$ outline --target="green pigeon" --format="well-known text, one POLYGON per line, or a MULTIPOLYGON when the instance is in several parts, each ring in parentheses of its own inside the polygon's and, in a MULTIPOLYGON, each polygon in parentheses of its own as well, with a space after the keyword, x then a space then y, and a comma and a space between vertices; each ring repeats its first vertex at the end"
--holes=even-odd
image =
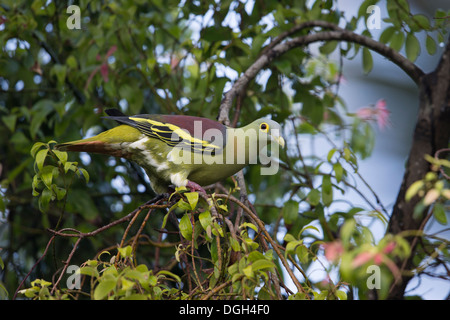
POLYGON ((268 160, 267 147, 270 143, 272 151, 279 146, 284 147, 285 142, 281 134, 281 127, 277 122, 267 119, 259 119, 241 128, 232 128, 207 118, 182 115, 167 115, 143 114, 132 116, 128 116, 116 109, 106 109, 110 119, 117 121, 120 125, 89 138, 55 145, 55 149, 63 151, 71 151, 97 153, 126 158, 138 164, 146 171, 154 191, 159 194, 167 192, 170 187, 179 187, 184 186, 194 191, 204 192, 202 186, 210 185, 231 176, 249 164, 257 163, 257 159, 268 160))

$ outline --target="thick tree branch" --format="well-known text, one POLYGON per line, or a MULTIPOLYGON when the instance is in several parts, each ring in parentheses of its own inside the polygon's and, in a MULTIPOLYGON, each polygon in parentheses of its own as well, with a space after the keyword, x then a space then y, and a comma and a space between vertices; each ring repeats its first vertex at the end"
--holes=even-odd
MULTIPOLYGON (((413 212, 421 198, 415 197, 409 201, 405 200, 406 191, 413 182, 423 179, 430 168, 431 164, 424 159, 424 155, 435 155, 438 150, 448 147, 450 136, 450 39, 436 69, 432 72, 423 76, 420 85, 420 106, 411 148, 405 172, 389 224, 387 232, 395 234, 408 230, 419 230, 425 226, 426 215, 418 218, 414 217, 413 212)), ((402 282, 395 282, 390 291, 389 298, 394 299, 403 298, 406 287, 412 276, 403 276, 402 282)), ((416 242, 414 238, 410 240, 413 254, 405 261, 400 261, 396 264, 403 270, 414 269, 413 260, 416 242)), ((427 207, 424 212, 428 211, 427 207)))
POLYGON ((334 24, 323 21, 310 21, 310 22, 298 25, 292 29, 276 38, 269 46, 269 50, 265 49, 263 53, 244 73, 234 84, 232 88, 225 94, 220 106, 218 120, 228 125, 229 123, 229 110, 231 109, 233 100, 237 97, 250 81, 254 79, 259 72, 271 62, 278 57, 290 50, 297 47, 309 45, 309 44, 322 41, 343 41, 355 43, 366 47, 380 54, 388 59, 398 66, 417 84, 419 84, 424 73, 420 68, 399 53, 388 46, 371 38, 357 34, 352 31, 343 29, 334 24), (303 29, 312 27, 320 27, 333 30, 309 34, 297 37, 285 42, 279 43, 286 37, 303 29))

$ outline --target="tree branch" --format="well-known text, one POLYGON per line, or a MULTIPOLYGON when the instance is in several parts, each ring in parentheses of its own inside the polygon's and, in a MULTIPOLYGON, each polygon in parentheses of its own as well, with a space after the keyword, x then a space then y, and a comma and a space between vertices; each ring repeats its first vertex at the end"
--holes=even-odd
POLYGON ((229 112, 233 101, 256 75, 273 60, 290 50, 297 47, 309 45, 309 44, 322 41, 343 41, 350 42, 362 45, 380 54, 388 59, 398 66, 417 84, 419 84, 424 73, 420 68, 396 51, 388 46, 371 38, 355 33, 352 31, 343 29, 332 23, 321 21, 310 21, 307 23, 301 24, 295 27, 276 38, 269 46, 269 50, 265 49, 261 55, 244 73, 234 84, 232 88, 225 94, 220 106, 219 111, 218 121, 222 122, 229 126, 229 112), (286 37, 303 29, 311 27, 319 27, 333 30, 329 31, 324 31, 297 37, 285 42, 279 43, 286 37))
MULTIPOLYGON (((436 69, 432 72, 423 76, 419 87, 420 91, 420 105, 412 144, 401 185, 389 223, 387 233, 398 234, 405 231, 421 229, 426 216, 415 218, 413 214, 415 207, 420 201, 420 197, 415 197, 408 201, 404 200, 406 192, 413 182, 423 179, 432 164, 425 160, 424 155, 435 155, 438 150, 447 148, 450 136, 450 38, 449 38, 444 52, 436 69)), ((402 282, 396 282, 390 290, 389 299, 399 299, 403 298, 406 287, 412 275, 402 276, 402 282)), ((413 259, 417 249, 415 239, 409 239, 412 254, 404 261, 398 261, 397 266, 407 270, 414 268, 413 259)), ((428 208, 424 208, 423 212, 427 212, 428 208)))
POLYGON ((267 240, 272 246, 272 247, 279 257, 283 265, 297 288, 298 292, 304 292, 307 300, 309 297, 289 266, 284 256, 281 252, 277 245, 268 232, 265 227, 263 222, 259 218, 256 214, 255 214, 246 206, 240 201, 234 197, 230 195, 224 194, 216 194, 215 197, 230 200, 239 205, 256 224, 259 229, 263 233, 267 240))

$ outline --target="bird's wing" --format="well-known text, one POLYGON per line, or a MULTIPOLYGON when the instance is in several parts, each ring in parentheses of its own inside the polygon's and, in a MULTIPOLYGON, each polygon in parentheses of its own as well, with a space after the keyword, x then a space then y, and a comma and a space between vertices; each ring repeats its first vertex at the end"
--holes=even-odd
POLYGON ((149 137, 159 139, 169 146, 190 147, 192 152, 207 152, 214 154, 222 152, 226 142, 226 127, 218 122, 209 119, 198 117, 178 115, 146 115, 126 116, 116 109, 109 109, 105 111, 109 116, 109 118, 115 120, 120 123, 130 125, 149 137), (203 139, 204 134, 207 129, 215 129, 222 135, 222 139, 217 144, 212 140, 203 139), (197 130, 194 126, 198 126, 197 130))

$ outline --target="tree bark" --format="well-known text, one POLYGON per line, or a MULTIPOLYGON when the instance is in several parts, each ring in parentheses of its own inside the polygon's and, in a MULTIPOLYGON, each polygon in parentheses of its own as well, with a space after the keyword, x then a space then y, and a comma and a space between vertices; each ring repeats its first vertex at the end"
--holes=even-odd
MULTIPOLYGON (((423 229, 425 223, 427 208, 422 216, 415 219, 413 215, 414 209, 421 199, 417 196, 409 201, 405 201, 405 195, 408 188, 413 182, 423 179, 426 173, 430 171, 430 163, 423 158, 427 154, 433 156, 440 149, 448 147, 450 136, 450 38, 444 52, 435 70, 421 77, 419 85, 420 105, 411 148, 400 190, 398 194, 388 226, 387 233, 398 234, 405 231, 423 229)), ((404 297, 406 286, 413 275, 405 274, 400 282, 395 283, 390 287, 389 299, 400 299, 404 297)), ((414 241, 414 237, 407 238, 412 246, 411 256, 407 260, 396 262, 401 271, 413 270, 414 266, 413 261, 417 241, 414 241)))

